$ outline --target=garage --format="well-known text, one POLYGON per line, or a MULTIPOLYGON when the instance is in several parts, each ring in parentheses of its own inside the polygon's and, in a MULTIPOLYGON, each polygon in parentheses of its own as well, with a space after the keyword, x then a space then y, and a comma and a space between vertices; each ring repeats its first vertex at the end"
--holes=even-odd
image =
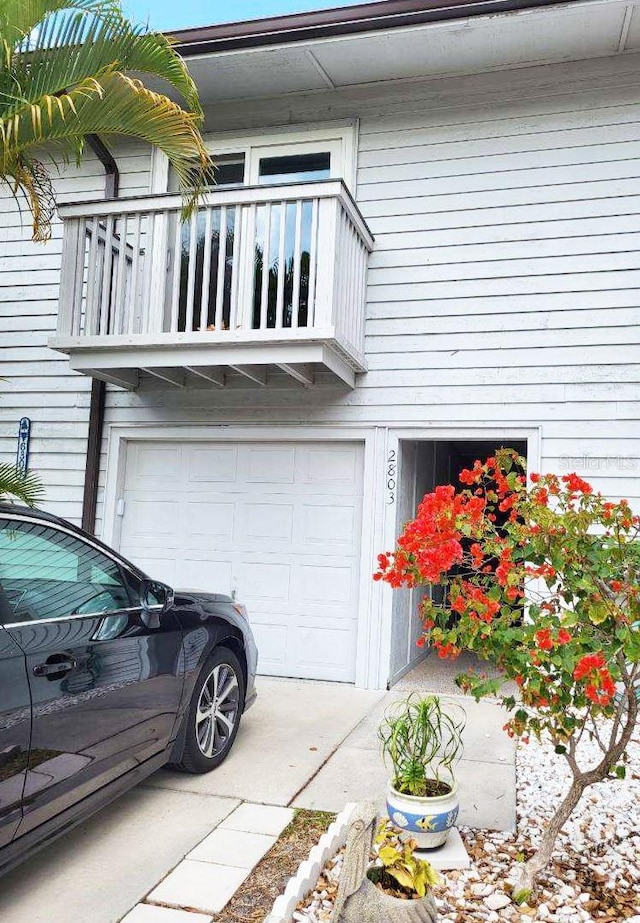
POLYGON ((228 442, 131 440, 127 444, 124 486, 118 511, 122 515, 120 551, 152 576, 176 587, 234 594, 247 605, 260 653, 260 672, 271 675, 354 682, 355 668, 363 483, 363 444, 354 442, 228 442))

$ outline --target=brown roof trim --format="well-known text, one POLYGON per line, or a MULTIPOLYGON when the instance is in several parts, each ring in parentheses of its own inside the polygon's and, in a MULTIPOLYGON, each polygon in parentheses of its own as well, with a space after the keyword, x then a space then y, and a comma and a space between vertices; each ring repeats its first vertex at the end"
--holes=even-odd
POLYGON ((403 27, 420 24, 549 6, 565 6, 578 0, 425 0, 385 0, 360 5, 240 22, 229 23, 177 31, 169 33, 181 55, 188 56, 231 50, 257 47, 403 27))

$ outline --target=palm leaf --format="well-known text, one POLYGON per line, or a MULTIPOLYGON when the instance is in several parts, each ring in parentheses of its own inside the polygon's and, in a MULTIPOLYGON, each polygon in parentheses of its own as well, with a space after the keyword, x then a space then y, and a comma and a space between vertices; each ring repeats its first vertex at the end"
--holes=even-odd
POLYGON ((35 475, 31 474, 22 475, 13 465, 0 464, 0 500, 16 499, 32 507, 42 498, 43 492, 41 483, 35 475))
POLYGON ((162 149, 178 176, 184 204, 183 215, 190 215, 204 186, 211 162, 199 132, 202 115, 197 89, 183 61, 175 54, 166 36, 146 33, 124 18, 117 3, 112 0, 0 0, 0 177, 26 196, 34 218, 34 240, 45 240, 49 236, 53 197, 52 183, 41 161, 45 151, 67 162, 71 159, 81 160, 86 135, 123 135, 143 140, 162 149), (183 96, 186 108, 148 87, 134 74, 163 82, 183 96))
POLYGON ((111 12, 98 14, 86 10, 60 12, 46 16, 15 62, 14 69, 21 91, 21 98, 14 101, 14 109, 35 102, 41 97, 62 92, 92 76, 99 75, 105 69, 149 75, 160 79, 178 91, 183 97, 191 111, 202 115, 196 87, 183 61, 173 51, 168 39, 160 34, 150 34, 133 25, 121 15, 111 12))

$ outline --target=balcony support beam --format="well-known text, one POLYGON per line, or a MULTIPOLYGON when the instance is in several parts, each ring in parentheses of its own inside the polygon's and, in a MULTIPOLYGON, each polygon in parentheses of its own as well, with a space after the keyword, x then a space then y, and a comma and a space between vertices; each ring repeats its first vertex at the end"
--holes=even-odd
POLYGON ((267 380, 267 372, 266 367, 262 366, 234 365, 230 365, 230 368, 254 383, 262 387, 266 386, 267 380))
MULTIPOLYGON (((99 369, 85 368, 83 365, 78 371, 93 378, 101 380, 130 391, 136 390, 139 386, 139 375, 137 370, 113 368, 114 369, 99 369)), ((73 361, 70 363, 71 369, 75 368, 73 361)))
POLYGON ((314 383, 314 377, 313 370, 307 364, 294 365, 287 363, 278 363, 278 367, 289 376, 306 387, 311 387, 314 383))
POLYGON ((185 377, 182 370, 170 368, 164 368, 142 367, 141 371, 145 372, 155 377, 164 382, 181 389, 185 387, 185 377))
POLYGON ((223 369, 218 369, 214 367, 203 367, 185 366, 186 371, 198 377, 211 383, 220 388, 224 388, 226 383, 223 369))

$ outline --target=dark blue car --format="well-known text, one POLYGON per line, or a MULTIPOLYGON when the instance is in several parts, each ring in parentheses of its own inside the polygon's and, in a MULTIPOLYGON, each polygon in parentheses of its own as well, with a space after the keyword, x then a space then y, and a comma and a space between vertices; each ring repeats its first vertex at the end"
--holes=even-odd
POLYGON ((63 520, 44 513, 0 503, 0 871, 4 871, 165 764, 198 774, 217 767, 231 750, 242 714, 254 701, 257 652, 244 607, 224 595, 176 591, 149 578, 102 543, 63 520))

